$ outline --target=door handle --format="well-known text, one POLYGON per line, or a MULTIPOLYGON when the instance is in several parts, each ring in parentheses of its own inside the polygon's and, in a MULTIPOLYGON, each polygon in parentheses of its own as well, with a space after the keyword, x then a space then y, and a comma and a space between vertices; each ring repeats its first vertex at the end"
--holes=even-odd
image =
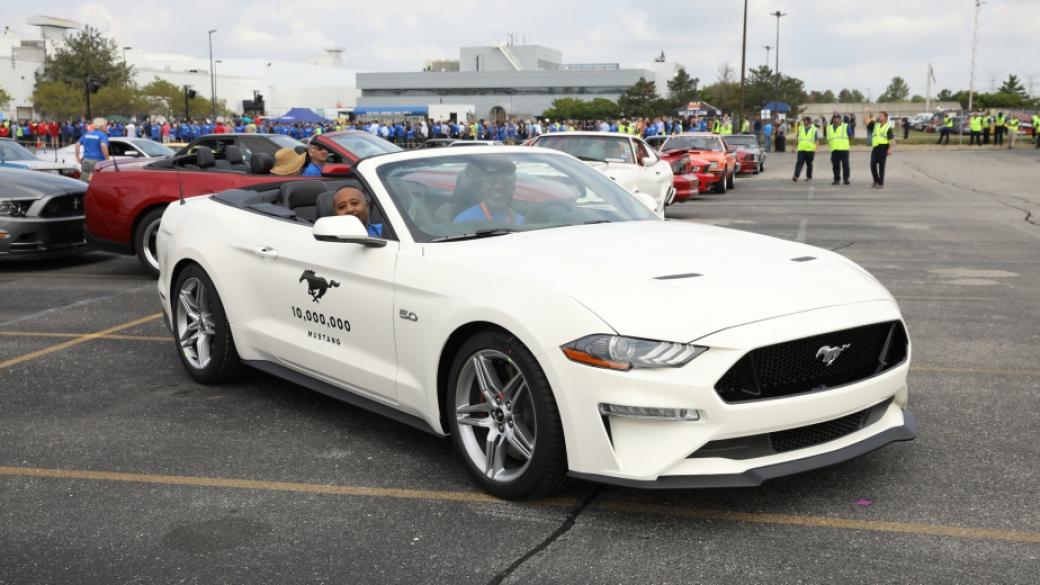
POLYGON ((255 249, 255 252, 260 258, 268 260, 274 260, 279 257, 279 253, 275 249, 268 246, 265 246, 255 249))

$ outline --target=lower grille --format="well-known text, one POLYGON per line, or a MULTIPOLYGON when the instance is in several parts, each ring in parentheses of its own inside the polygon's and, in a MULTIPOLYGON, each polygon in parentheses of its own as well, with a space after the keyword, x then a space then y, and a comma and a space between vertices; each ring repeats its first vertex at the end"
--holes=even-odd
POLYGON ((771 433, 769 435, 771 446, 776 453, 781 453, 818 445, 843 437, 861 429, 866 421, 871 409, 867 409, 833 420, 804 427, 771 433))
POLYGON ((898 321, 890 321, 827 333, 755 349, 743 356, 715 385, 716 392, 728 404, 788 396, 850 384, 872 377, 897 365, 907 359, 908 341, 903 325, 898 321), (836 351, 838 355, 828 363, 826 351, 836 351))

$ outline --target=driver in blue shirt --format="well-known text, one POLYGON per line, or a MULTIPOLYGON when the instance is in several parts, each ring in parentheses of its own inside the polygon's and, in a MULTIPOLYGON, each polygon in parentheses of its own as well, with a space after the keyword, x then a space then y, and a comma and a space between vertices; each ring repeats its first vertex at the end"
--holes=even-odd
POLYGON ((471 162, 467 172, 472 169, 476 190, 483 195, 483 201, 465 210, 455 217, 454 222, 481 221, 519 225, 524 223, 524 217, 511 209, 516 183, 515 164, 509 161, 488 160, 471 162))
POLYGON ((333 210, 337 216, 348 215, 353 215, 359 219, 366 228, 369 236, 374 237, 382 237, 383 229, 383 224, 374 224, 369 222, 369 206, 366 197, 359 189, 352 187, 341 187, 333 196, 333 210))

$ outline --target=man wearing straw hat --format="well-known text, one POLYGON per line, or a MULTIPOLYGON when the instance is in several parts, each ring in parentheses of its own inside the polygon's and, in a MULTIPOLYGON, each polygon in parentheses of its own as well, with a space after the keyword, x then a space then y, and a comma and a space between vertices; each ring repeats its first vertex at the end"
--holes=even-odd
POLYGON ((278 150, 274 155, 275 163, 270 172, 275 175, 286 176, 300 175, 306 163, 306 151, 298 152, 293 148, 284 147, 278 150))

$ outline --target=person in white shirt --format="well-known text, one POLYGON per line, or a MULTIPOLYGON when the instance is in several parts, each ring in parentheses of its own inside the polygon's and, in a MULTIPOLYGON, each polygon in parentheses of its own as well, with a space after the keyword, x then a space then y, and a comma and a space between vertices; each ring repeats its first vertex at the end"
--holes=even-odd
POLYGON ((126 124, 125 129, 127 137, 132 138, 137 138, 137 133, 135 124, 131 121, 126 124))

